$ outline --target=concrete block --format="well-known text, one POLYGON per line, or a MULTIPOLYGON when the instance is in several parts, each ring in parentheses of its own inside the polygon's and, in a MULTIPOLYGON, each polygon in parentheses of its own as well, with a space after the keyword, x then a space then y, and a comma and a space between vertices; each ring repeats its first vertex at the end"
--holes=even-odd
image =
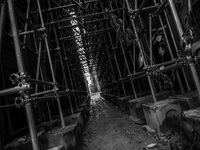
POLYGON ((195 91, 191 91, 193 92, 189 92, 182 95, 171 96, 171 98, 178 98, 180 100, 181 104, 185 104, 186 102, 186 107, 185 105, 181 107, 184 109, 183 110, 193 109, 198 107, 199 105, 199 96, 197 92, 195 91))
POLYGON ((183 112, 184 115, 182 116, 184 117, 191 123, 195 125, 196 123, 200 128, 200 107, 197 107, 199 108, 188 110, 183 112))
MULTIPOLYGON (((90 114, 89 109, 82 108, 81 107, 79 112, 81 113, 81 114, 84 120, 84 122, 87 122, 89 118, 89 112, 90 114)), ((75 111, 75 113, 76 113, 76 112, 75 111)), ((77 113, 78 113, 78 112, 77 111, 77 113)))
MULTIPOLYGON (((47 131, 43 134, 38 134, 39 145, 41 150, 43 150, 57 148, 61 145, 66 149, 64 150, 70 150, 74 149, 75 150, 77 140, 76 139, 76 135, 78 135, 75 127, 76 127, 77 124, 72 124, 64 128, 55 128, 54 130, 48 131, 47 131)), ((33 150, 31 141, 29 136, 27 135, 22 137, 21 137, 14 140, 4 147, 5 150, 33 150)))
POLYGON ((108 100, 111 104, 112 100, 113 95, 109 94, 108 95, 107 102, 108 100))
POLYGON ((85 121, 83 117, 82 112, 80 112, 66 117, 64 119, 66 127, 67 126, 71 124, 73 124, 77 123, 77 127, 81 129, 79 130, 84 130, 85 125, 85 121))
POLYGON ((84 101, 79 107, 84 109, 85 110, 89 112, 90 107, 90 103, 91 99, 90 97, 84 101))
POLYGON ((110 99, 109 102, 113 104, 115 101, 115 95, 110 95, 110 99))
MULTIPOLYGON (((128 105, 130 114, 130 117, 135 123, 140 124, 144 124, 146 123, 143 110, 142 107, 143 104, 147 104, 148 103, 153 102, 153 98, 152 95, 145 95, 147 96, 136 98, 138 99, 131 99, 128 101, 128 105)), ((156 96, 157 100, 159 101, 164 99, 170 95, 174 94, 173 93, 172 91, 166 91, 168 92, 161 93, 157 93, 156 96)), ((148 92, 144 92, 144 94, 141 93, 140 95, 144 95, 148 92)))
MULTIPOLYGON (((87 109, 87 112, 84 108, 80 108, 76 110, 75 109, 74 114, 81 113, 85 122, 87 121, 89 116, 87 115, 88 111, 87 109)), ((65 114, 65 116, 70 116, 71 115, 71 111, 70 114, 65 114)))
POLYGON ((139 97, 143 97, 149 95, 151 95, 151 92, 149 91, 144 91, 146 92, 138 93, 137 94, 138 99, 139 97))
POLYGON ((173 99, 167 98, 169 99, 164 100, 154 103, 143 104, 143 109, 145 117, 145 119, 147 123, 147 125, 156 130, 158 131, 156 132, 166 132, 161 128, 162 126, 164 121, 168 115, 174 112, 176 114, 180 114, 182 110, 181 109, 180 104, 177 99, 173 99))
POLYGON ((55 120, 44 122, 38 125, 37 128, 38 131, 44 130, 47 131, 51 130, 55 127, 60 125, 60 120, 59 119, 55 119, 55 120))
POLYGON ((131 99, 128 101, 128 105, 130 114, 130 118, 136 123, 141 124, 145 124, 146 121, 145 120, 144 113, 142 108, 142 104, 149 103, 147 102, 152 102, 152 97, 151 95, 147 95, 149 96, 142 97, 135 99, 131 99))
POLYGON ((129 96, 117 98, 117 103, 119 107, 122 112, 128 112, 129 114, 128 104, 128 100, 129 100, 135 96, 133 95, 129 95, 129 96))
POLYGON ((29 150, 32 150, 32 145, 30 140, 28 140, 28 136, 24 136, 19 138, 18 138, 7 144, 4 148, 4 150, 27 150, 25 149, 29 150))
POLYGON ((198 134, 200 134, 200 130, 199 132, 200 126, 200 107, 197 108, 185 111, 182 113, 182 117, 183 119, 182 124, 181 124, 185 134, 188 139, 189 140, 193 140, 194 138, 194 132, 196 132, 197 130, 198 134))
POLYGON ((49 149, 53 148, 60 145, 63 145, 66 150, 71 150, 75 149, 77 143, 77 139, 76 138, 79 134, 78 130, 77 132, 76 130, 77 122, 76 124, 72 124, 67 126, 64 128, 57 128, 51 131, 47 132, 42 136, 39 138, 40 146, 42 150, 49 149))
POLYGON ((118 105, 117 100, 117 99, 121 97, 119 96, 115 96, 115 94, 112 98, 112 101, 111 101, 113 105, 117 105, 116 106, 118 105))
MULTIPOLYGON (((68 116, 64 118, 66 127, 64 128, 60 128, 60 121, 56 121, 54 122, 58 122, 59 126, 53 126, 53 129, 49 130, 43 130, 42 132, 38 133, 38 138, 40 146, 40 149, 43 150, 49 149, 50 150, 63 150, 61 149, 70 150, 75 150, 77 146, 79 146, 82 139, 81 138, 81 133, 83 132, 85 125, 85 121, 81 111, 72 115, 68 116)), ((5 150, 32 150, 32 145, 30 139, 29 135, 22 137, 16 139, 10 143, 5 147, 5 150)), ((50 129, 45 126, 49 126, 47 123, 42 126, 44 126, 43 129, 50 129)), ((42 127, 40 126, 39 128, 41 129, 42 127)))
POLYGON ((88 112, 89 112, 89 105, 86 103, 84 103, 80 105, 80 108, 84 109, 82 110, 88 112))

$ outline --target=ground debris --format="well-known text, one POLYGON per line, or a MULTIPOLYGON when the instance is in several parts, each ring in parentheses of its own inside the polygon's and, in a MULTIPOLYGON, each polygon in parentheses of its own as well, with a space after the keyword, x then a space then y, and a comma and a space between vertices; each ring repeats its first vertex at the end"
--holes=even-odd
POLYGON ((158 145, 156 143, 152 143, 148 145, 147 144, 147 149, 152 149, 156 147, 158 145))
POLYGON ((149 125, 143 125, 143 129, 146 130, 151 133, 155 133, 156 131, 148 126, 149 125))
POLYGON ((83 135, 85 146, 83 144, 83 150, 99 150, 97 149, 104 150, 140 150, 144 147, 150 143, 154 143, 157 141, 150 134, 142 129, 142 126, 137 125, 131 120, 130 120, 128 115, 123 113, 115 106, 110 103, 106 101, 101 97, 98 98, 98 94, 94 96, 92 96, 91 108, 91 112, 92 112, 87 126, 84 134, 83 135))
POLYGON ((91 109, 91 115, 87 126, 84 135, 83 133, 83 138, 85 142, 85 147, 83 144, 83 150, 141 150, 189 150, 189 149, 184 142, 185 141, 182 135, 179 134, 179 130, 171 131, 164 134, 159 134, 148 126, 146 125, 142 126, 134 123, 129 117, 128 115, 122 112, 115 106, 105 100, 98 94, 92 96, 91 109), (186 146, 188 149, 182 149, 186 146))

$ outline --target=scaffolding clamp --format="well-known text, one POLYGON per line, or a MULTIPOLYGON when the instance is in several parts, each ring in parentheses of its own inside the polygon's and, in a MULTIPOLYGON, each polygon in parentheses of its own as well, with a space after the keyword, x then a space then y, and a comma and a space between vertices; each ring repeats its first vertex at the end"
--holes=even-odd
POLYGON ((53 89, 54 93, 56 93, 60 90, 59 89, 57 85, 57 83, 53 83, 53 89))
POLYGON ((14 105, 18 108, 20 108, 24 106, 29 102, 35 100, 35 98, 29 98, 29 94, 27 93, 25 94, 21 94, 18 98, 17 96, 14 100, 14 105))
POLYGON ((57 47, 53 49, 57 52, 57 54, 61 55, 59 54, 61 54, 60 47, 57 47))
POLYGON ((20 97, 16 97, 14 100, 14 104, 17 108, 21 108, 24 104, 24 97, 23 99, 20 95, 20 97))

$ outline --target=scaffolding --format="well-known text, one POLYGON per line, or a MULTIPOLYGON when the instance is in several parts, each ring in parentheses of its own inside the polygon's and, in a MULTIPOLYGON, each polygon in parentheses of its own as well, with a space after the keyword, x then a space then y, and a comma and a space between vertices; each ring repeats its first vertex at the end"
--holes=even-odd
MULTIPOLYGON (((23 0, 17 1, 8 0, 4 1, 0 1, 1 6, 0 21, 0 65, 2 84, 0 95, 5 103, 0 105, 0 112, 6 112, 9 134, 14 133, 10 116, 10 110, 25 108, 32 145, 34 150, 39 150, 39 146, 36 131, 36 122, 33 114, 37 115, 42 121, 47 120, 51 122, 58 113, 61 121, 61 127, 65 128, 64 115, 64 111, 71 111, 67 114, 72 114, 79 109, 79 106, 88 98, 89 88, 84 74, 87 72, 91 73, 96 72, 103 92, 121 96, 133 95, 136 99, 140 93, 148 91, 152 94, 154 102, 157 102, 155 94, 164 90, 179 90, 184 93, 195 89, 200 96, 200 86, 199 76, 197 71, 199 56, 198 54, 199 42, 195 36, 191 20, 197 21, 192 6, 191 0, 186 1, 187 5, 182 7, 186 7, 187 11, 187 21, 183 23, 183 17, 179 14, 176 3, 172 0, 157 0, 149 1, 145 0, 141 1, 136 0, 132 1, 128 0, 72 0, 68 1, 60 0, 49 0, 41 1, 23 0), (6 60, 4 51, 11 46, 15 52, 16 64, 15 73, 5 70, 10 64, 5 64, 6 60), (13 85, 8 84, 8 72, 10 73, 9 79, 13 85), (41 112, 46 113, 43 119, 41 112), (6 15, 8 9, 8 17, 6 15), (5 19, 9 18, 9 22, 5 19)), ((0 148, 4 145, 4 139, 0 140, 0 148)), ((14 59, 12 51, 10 49, 7 55, 12 52, 11 58, 14 59)), ((200 34, 198 26, 198 34, 200 34)))

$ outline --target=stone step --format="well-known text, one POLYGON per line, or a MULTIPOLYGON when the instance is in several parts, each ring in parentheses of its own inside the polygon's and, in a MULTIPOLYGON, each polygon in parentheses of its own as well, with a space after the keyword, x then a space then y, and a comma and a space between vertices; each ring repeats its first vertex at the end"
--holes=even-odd
MULTIPOLYGON (((42 150, 50 149, 51 150, 63 150, 61 149, 70 150, 74 150, 78 149, 75 147, 80 146, 81 139, 81 135, 83 131, 86 124, 87 120, 84 116, 84 110, 82 107, 79 112, 69 116, 64 117, 66 127, 62 128, 60 126, 60 120, 56 120, 53 122, 44 123, 42 127, 42 125, 37 129, 43 129, 42 131, 38 133, 38 137, 40 148, 42 150), (47 130, 47 129, 51 129, 52 130, 47 130)), ((30 136, 26 135, 26 136, 21 137, 14 140, 7 145, 5 146, 5 150, 32 150, 32 146, 30 136)))
POLYGON ((199 135, 200 133, 200 129, 199 131, 200 127, 200 107, 197 108, 185 111, 182 114, 182 124, 181 124, 185 134, 188 139, 189 140, 193 140, 194 138, 194 132, 198 132, 199 135))
POLYGON ((84 129, 84 125, 85 121, 83 116, 82 113, 77 113, 66 117, 64 117, 65 125, 67 126, 72 124, 79 123, 77 124, 82 131, 84 129))
POLYGON ((181 95, 170 96, 170 98, 178 98, 180 101, 181 102, 185 104, 187 104, 181 108, 184 110, 193 109, 198 107, 199 105, 199 96, 197 92, 196 91, 192 91, 181 95))
POLYGON ((111 102, 113 105, 117 106, 118 105, 117 100, 117 99, 121 97, 119 96, 113 96, 111 102))
MULTIPOLYGON (((153 102, 153 98, 152 95, 145 95, 147 96, 136 98, 135 100, 134 98, 129 100, 128 102, 128 106, 130 114, 130 117, 135 123, 140 124, 144 124, 146 123, 144 113, 142 107, 143 104, 147 104, 148 103, 153 102)), ((173 92, 171 91, 167 91, 163 93, 157 93, 156 96, 157 100, 159 101, 164 99, 170 96, 171 95, 173 95, 173 92)))
POLYGON ((112 103, 114 98, 115 98, 115 95, 107 94, 107 99, 106 100, 110 102, 111 103, 112 103))
POLYGON ((39 138, 40 146, 42 150, 49 149, 49 148, 53 148, 60 145, 64 145, 65 149, 71 149, 71 148, 75 149, 77 140, 76 137, 78 137, 80 134, 77 128, 77 123, 69 125, 64 128, 57 128, 48 132, 44 132, 46 133, 40 137, 39 138))
POLYGON ((128 106, 128 100, 132 99, 134 96, 135 95, 131 95, 124 97, 120 97, 116 99, 117 101, 117 105, 122 112, 124 112, 129 113, 128 106))
POLYGON ((180 104, 180 101, 179 103, 178 99, 167 98, 167 99, 160 101, 159 101, 155 103, 151 103, 143 104, 143 109, 146 122, 148 126, 160 133, 161 132, 166 132, 165 128, 161 128, 164 126, 164 122, 167 117, 171 117, 175 115, 176 117, 178 114, 179 118, 182 111, 180 104))

